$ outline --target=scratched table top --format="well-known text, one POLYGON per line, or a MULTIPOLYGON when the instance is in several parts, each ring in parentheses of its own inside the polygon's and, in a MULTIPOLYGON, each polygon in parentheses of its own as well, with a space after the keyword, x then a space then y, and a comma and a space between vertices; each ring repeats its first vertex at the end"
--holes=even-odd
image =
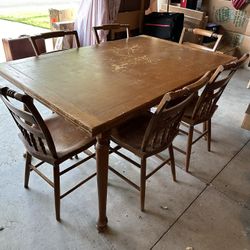
POLYGON ((137 112, 153 105, 167 92, 186 85, 201 76, 207 71, 216 69, 220 65, 231 61, 232 57, 225 55, 189 48, 183 45, 147 36, 140 36, 129 39, 103 43, 99 45, 49 54, 0 64, 0 74, 25 92, 45 105, 87 131, 94 136, 111 128, 137 112))

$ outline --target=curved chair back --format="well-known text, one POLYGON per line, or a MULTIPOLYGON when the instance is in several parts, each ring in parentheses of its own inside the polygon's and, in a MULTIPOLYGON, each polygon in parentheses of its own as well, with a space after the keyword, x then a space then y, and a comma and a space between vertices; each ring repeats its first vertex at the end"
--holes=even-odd
POLYGON ((97 44, 100 44, 101 41, 100 40, 98 33, 99 30, 102 30, 111 32, 111 36, 111 40, 114 40, 114 33, 113 35, 112 31, 116 30, 117 31, 124 29, 126 30, 126 37, 129 38, 130 34, 130 25, 128 24, 124 24, 115 23, 111 24, 106 24, 99 26, 94 26, 93 29, 95 36, 97 44))
POLYGON ((33 99, 27 95, 18 93, 6 87, 0 88, 0 96, 2 100, 8 109, 21 133, 19 135, 25 147, 30 154, 37 158, 41 160, 45 160, 50 162, 58 158, 53 140, 51 135, 43 119, 33 103, 33 99), (18 107, 20 106, 25 107, 25 110, 18 107), (23 105, 17 105, 18 102, 23 105))
MULTIPOLYGON (((142 151, 146 152, 150 152, 159 151, 164 148, 168 147, 172 142, 176 135, 178 134, 180 122, 185 109, 196 94, 186 88, 183 89, 172 92, 166 93, 158 106, 156 111, 151 119, 144 136, 143 142, 141 147, 142 151)), ((208 82, 210 73, 206 73, 203 77, 196 82, 196 85, 204 86, 208 82)))
MULTIPOLYGON (((192 114, 192 118, 196 124, 198 123, 206 121, 211 118, 213 114, 217 108, 217 103, 225 88, 232 77, 239 67, 246 61, 250 54, 244 54, 240 59, 230 63, 223 66, 219 66, 210 79, 208 83, 205 87, 198 99, 192 114)), ((187 89, 192 90, 192 85, 186 87, 187 89)))
MULTIPOLYGON (((29 40, 29 36, 28 35, 24 35, 17 38, 3 38, 2 41, 6 59, 6 61, 10 61, 29 57, 36 56, 36 54, 29 40)), ((44 40, 37 40, 37 44, 38 50, 42 52, 40 53, 45 53, 46 51, 45 44, 44 40)))
MULTIPOLYGON (((80 44, 78 35, 77 31, 73 30, 74 31, 69 30, 71 31, 55 31, 44 33, 38 35, 30 36, 30 38, 29 38, 35 52, 36 56, 40 56, 38 55, 45 53, 38 48, 38 42, 39 40, 54 39, 60 39, 61 37, 61 40, 56 40, 62 45, 63 43, 63 39, 67 38, 68 39, 73 36, 75 40, 76 46, 78 49, 80 46, 80 44)), ((69 44, 68 48, 70 48, 74 45, 73 44, 69 44)), ((57 46, 54 47, 60 47, 60 49, 61 50, 63 50, 62 46, 57 46)), ((59 50, 58 48, 56 48, 55 52, 56 51, 59 50)), ((71 42, 73 43, 73 41, 71 42)), ((54 52, 53 50, 52 52, 54 52)))

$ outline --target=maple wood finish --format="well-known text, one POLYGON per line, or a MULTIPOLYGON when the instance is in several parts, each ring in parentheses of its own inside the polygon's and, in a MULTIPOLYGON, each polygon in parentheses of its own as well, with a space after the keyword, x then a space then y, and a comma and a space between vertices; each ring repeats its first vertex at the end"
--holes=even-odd
MULTIPOLYGON (((182 119, 184 125, 189 128, 188 132, 181 130, 184 133, 188 135, 187 145, 186 152, 180 149, 175 147, 179 152, 186 154, 185 166, 187 172, 189 171, 190 159, 191 155, 192 145, 200 139, 205 136, 207 143, 208 151, 212 150, 211 149, 211 120, 215 111, 218 107, 217 103, 229 81, 240 66, 246 61, 249 56, 248 54, 244 54, 240 59, 228 64, 219 66, 212 76, 208 83, 200 95, 201 96, 197 95, 187 108, 182 119), (203 132, 202 132, 194 128, 197 125, 203 123, 203 132), (193 141, 193 133, 196 132, 201 135, 193 141), (223 76, 220 75, 223 71, 223 76)), ((193 84, 186 86, 186 88, 192 91, 197 91, 197 85, 193 84)))
MULTIPOLYGON (((152 113, 148 111, 122 124, 113 130, 111 134, 111 138, 118 146, 110 150, 116 153, 136 166, 140 168, 140 184, 139 186, 117 171, 109 166, 110 170, 126 181, 138 190, 140 191, 141 206, 141 210, 144 211, 145 197, 146 180, 164 166, 170 161, 171 170, 172 172, 173 180, 176 181, 175 162, 172 142, 178 133, 181 119, 185 109, 195 95, 185 87, 183 89, 172 92, 169 92, 165 94, 157 108, 156 112, 152 113), (148 174, 146 163, 148 157, 155 155, 167 149, 168 147, 170 159, 163 159, 163 162, 148 174), (118 151, 121 147, 130 151, 139 157, 141 161, 141 164, 139 164, 122 153, 118 151)), ((202 78, 194 83, 197 85, 202 86, 208 82, 209 78, 209 73, 206 73, 202 78)))
POLYGON ((55 114, 52 115, 45 120, 41 116, 33 103, 33 99, 29 96, 18 93, 6 87, 2 87, 0 90, 0 96, 11 114, 20 132, 19 136, 27 151, 26 154, 25 178, 24 185, 27 189, 31 170, 35 172, 53 187, 54 191, 56 218, 60 222, 60 199, 61 199, 92 178, 97 174, 95 173, 85 179, 61 195, 60 188, 60 176, 77 167, 84 162, 95 157, 95 154, 88 153, 88 156, 84 159, 60 171, 60 164, 77 154, 86 150, 95 143, 95 139, 91 137, 81 130, 65 120, 64 118, 55 114), (53 165, 54 180, 52 181, 48 178, 37 168, 44 163, 48 163, 53 165), (21 103, 25 106, 25 110, 19 108, 11 99, 14 99, 21 103), (32 156, 41 161, 34 166, 31 162, 31 158, 32 156))
POLYGON ((77 31, 73 30, 74 31, 69 30, 71 31, 55 31, 44 33, 38 35, 30 36, 29 38, 36 55, 37 56, 46 52, 40 50, 39 45, 39 41, 48 39, 57 38, 65 38, 71 36, 73 36, 75 39, 77 49, 78 47, 79 49, 80 45, 78 34, 77 31))
POLYGON ((93 136, 97 136, 97 173, 99 197, 99 218, 97 224, 98 230, 104 230, 107 224, 106 211, 107 179, 108 163, 109 131, 114 127, 142 111, 147 109, 160 102, 163 95, 168 92, 182 87, 197 79, 209 70, 215 70, 220 64, 224 64, 234 59, 230 56, 192 49, 172 42, 146 36, 140 36, 124 40, 117 40, 95 46, 72 49, 31 58, 0 64, 0 74, 8 80, 31 96, 71 122, 85 130, 93 136))
POLYGON ((100 44, 100 39, 98 34, 98 30, 100 30, 109 31, 111 34, 111 40, 114 40, 114 35, 113 31, 120 31, 124 29, 126 30, 126 37, 129 38, 130 34, 130 25, 128 24, 123 24, 115 23, 113 24, 106 24, 99 26, 94 26, 93 29, 95 36, 97 44, 100 44))
POLYGON ((198 28, 193 28, 195 29, 189 28, 185 28, 184 26, 179 42, 180 44, 184 44, 189 46, 195 48, 206 50, 214 52, 217 49, 220 42, 222 38, 222 35, 220 34, 215 33, 211 31, 198 28), (216 40, 212 48, 210 48, 204 45, 192 43, 190 42, 185 42, 183 41, 185 33, 186 32, 190 32, 192 33, 199 38, 201 44, 202 42, 203 37, 214 38, 216 38, 216 40))

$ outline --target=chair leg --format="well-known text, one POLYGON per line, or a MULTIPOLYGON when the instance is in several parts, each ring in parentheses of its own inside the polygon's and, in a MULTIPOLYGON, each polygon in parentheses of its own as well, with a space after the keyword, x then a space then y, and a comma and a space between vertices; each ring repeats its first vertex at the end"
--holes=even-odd
POLYGON ((208 151, 210 152, 211 150, 211 119, 209 119, 207 123, 208 128, 207 126, 208 131, 207 136, 208 137, 207 142, 208 151))
MULTIPOLYGON (((203 123, 203 134, 208 128, 208 126, 207 121, 203 123)), ((206 133, 204 136, 205 141, 206 140, 208 140, 207 135, 206 133)))
POLYGON ((140 182, 140 191, 141 207, 141 211, 144 211, 145 201, 145 196, 146 180, 146 158, 142 158, 141 161, 141 172, 140 179, 141 177, 140 182))
POLYGON ((24 186, 26 188, 28 188, 29 179, 30 175, 30 166, 32 157, 27 151, 25 154, 26 161, 25 166, 25 171, 24 186))
POLYGON ((173 148, 172 142, 169 146, 169 150, 170 160, 171 169, 173 180, 174 181, 176 181, 176 175, 175 162, 173 148))
POLYGON ((190 171, 189 170, 190 159, 192 146, 193 134, 194 126, 192 125, 190 125, 188 135, 187 147, 186 154, 186 163, 185 161, 186 172, 190 171))
POLYGON ((55 207, 56 217, 57 221, 60 221, 60 178, 59 169, 59 165, 54 165, 54 191, 55 207))

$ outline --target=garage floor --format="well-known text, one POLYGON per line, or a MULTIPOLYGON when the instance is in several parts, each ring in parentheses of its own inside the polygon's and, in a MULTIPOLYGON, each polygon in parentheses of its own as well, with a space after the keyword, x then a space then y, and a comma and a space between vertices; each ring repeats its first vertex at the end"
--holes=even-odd
MULTIPOLYGON (((109 220, 108 230, 104 234, 99 234, 95 227, 97 216, 97 196, 96 179, 93 179, 84 186, 61 201, 61 211, 62 223, 55 221, 53 191, 38 175, 32 174, 30 180, 30 186, 28 190, 23 188, 24 160, 22 156, 24 149, 17 136, 17 131, 14 124, 2 103, 0 103, 0 133, 1 137, 0 172, 0 249, 101 249, 126 249, 181 250, 190 247, 196 250, 250 250, 250 132, 240 128, 242 120, 250 99, 250 89, 245 89, 249 78, 249 71, 242 69, 235 76, 229 84, 220 101, 220 106, 215 115, 212 125, 212 152, 207 152, 205 140, 201 140, 194 145, 189 175, 183 169, 184 157, 177 152, 175 153, 177 168, 177 183, 173 183, 169 167, 164 168, 147 181, 146 200, 146 211, 142 213, 139 207, 139 194, 119 178, 109 173, 108 200, 107 212, 109 220)), ((66 188, 80 177, 96 170, 94 160, 88 162, 86 166, 71 172, 62 179, 62 187, 66 188)), ((135 169, 128 163, 113 155, 110 159, 110 164, 138 180, 139 176, 135 169)), ((176 140, 177 144, 185 146, 185 136, 179 136, 176 140)), ((153 158, 148 161, 149 168, 157 163, 157 158, 153 158)), ((51 173, 51 166, 45 166, 43 171, 51 173)), ((39 106, 45 116, 48 110, 39 106)), ((9 85, 1 79, 1 85, 9 85)))

